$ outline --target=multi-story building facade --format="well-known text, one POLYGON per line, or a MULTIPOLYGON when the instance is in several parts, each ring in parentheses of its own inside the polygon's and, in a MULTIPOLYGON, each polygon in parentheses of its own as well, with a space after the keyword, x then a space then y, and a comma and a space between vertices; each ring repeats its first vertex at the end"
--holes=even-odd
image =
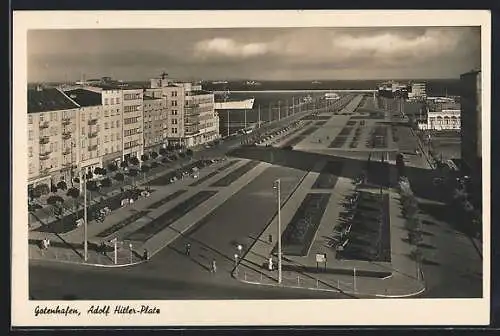
POLYGON ((140 157, 143 153, 143 88, 131 89, 123 89, 123 155, 125 159, 129 157, 140 157))
POLYGON ((461 130, 461 114, 460 103, 453 101, 438 102, 434 101, 428 101, 426 107, 426 120, 419 122, 419 128, 429 130, 461 130))
POLYGON ((168 122, 168 112, 166 104, 167 100, 163 95, 163 89, 146 89, 144 92, 143 108, 144 114, 143 122, 144 120, 144 148, 145 152, 156 151, 161 147, 166 147, 168 140, 167 134, 168 122))
POLYGON ((83 150, 81 158, 83 166, 106 165, 112 162, 119 163, 123 158, 123 132, 122 127, 123 123, 122 90, 110 89, 108 90, 97 87, 83 87, 81 88, 73 88, 66 91, 67 95, 83 107, 80 118, 81 125, 80 139, 84 141, 88 141, 87 151, 83 150), (87 153, 88 149, 93 149, 97 144, 97 153, 94 154, 92 150, 87 153), (97 118, 92 114, 91 107, 95 110, 97 118), (88 155, 93 162, 85 162, 88 155), (100 158, 96 159, 95 154, 100 158), (96 139, 94 143, 92 139, 96 139))
POLYGON ((161 88, 166 99, 168 118, 167 136, 169 145, 180 145, 184 147, 190 147, 203 144, 214 140, 220 137, 219 132, 219 120, 218 115, 215 110, 214 95, 212 92, 204 91, 201 86, 187 82, 173 82, 165 78, 151 79, 151 88, 161 88))
POLYGON ((426 89, 426 83, 412 83, 411 86, 411 92, 408 93, 408 98, 411 100, 425 100, 427 96, 426 89))
POLYGON ((76 128, 80 107, 60 90, 53 88, 43 88, 38 86, 36 90, 28 90, 28 185, 33 186, 43 183, 48 185, 57 183, 62 180, 71 180, 72 165, 77 163, 78 153, 76 128))
POLYGON ((461 120, 462 124, 461 137, 461 154, 464 165, 467 171, 470 175, 473 188, 473 194, 477 204, 481 198, 482 174, 482 134, 481 130, 482 106, 481 101, 482 97, 481 80, 481 71, 472 71, 461 75, 460 79, 461 83, 461 120))

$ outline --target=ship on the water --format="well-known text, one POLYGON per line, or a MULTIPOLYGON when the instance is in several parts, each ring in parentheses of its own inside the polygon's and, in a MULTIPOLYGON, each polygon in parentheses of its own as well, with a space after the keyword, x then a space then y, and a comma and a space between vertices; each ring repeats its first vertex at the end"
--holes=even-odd
POLYGON ((213 81, 210 83, 217 85, 224 84, 228 84, 228 81, 222 80, 218 81, 213 81))
POLYGON ((315 85, 320 84, 321 84, 321 82, 316 80, 312 81, 311 83, 315 85))
POLYGON ((325 92, 324 98, 327 100, 336 100, 340 99, 340 97, 337 93, 333 92, 327 92, 326 94, 325 92))
POLYGON ((251 80, 249 80, 245 82, 246 85, 251 86, 255 86, 262 85, 260 84, 262 83, 251 80))

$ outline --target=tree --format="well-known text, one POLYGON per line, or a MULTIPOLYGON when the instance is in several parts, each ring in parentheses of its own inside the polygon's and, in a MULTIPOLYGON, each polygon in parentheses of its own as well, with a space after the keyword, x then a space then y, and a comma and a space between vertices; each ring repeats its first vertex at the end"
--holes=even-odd
POLYGON ((138 175, 138 170, 136 169, 130 169, 129 171, 129 175, 133 177, 138 175))
POLYGON ((129 160, 130 163, 134 165, 138 165, 139 163, 139 161, 137 157, 131 157, 129 160))
POLYGON ((54 193, 56 193, 58 189, 56 185, 52 184, 51 183, 50 191, 54 193))
POLYGON ((141 154, 141 161, 142 161, 144 162, 149 160, 149 156, 147 154, 143 154, 142 156, 141 154))
POLYGON ((142 164, 141 170, 143 173, 147 173, 150 169, 150 166, 149 166, 145 164, 143 166, 142 164))
POLYGON ((186 154, 190 157, 194 156, 193 155, 193 151, 191 149, 187 149, 186 154))
POLYGON ((93 177, 93 173, 89 170, 87 174, 86 175, 87 180, 88 179, 92 179, 93 177))
POLYGON ((76 198, 80 195, 80 192, 78 188, 75 188, 73 187, 69 189, 68 190, 66 194, 71 197, 76 198))
POLYGON ((60 196, 56 195, 51 195, 53 196, 49 196, 47 200, 47 204, 55 206, 56 205, 59 203, 64 203, 64 199, 60 196))
POLYGON ((124 181, 125 177, 124 174, 123 174, 119 172, 115 174, 114 179, 118 181, 124 181))
POLYGON ((128 162, 124 160, 124 161, 121 162, 120 165, 121 168, 125 168, 128 167, 128 162))
POLYGON ((157 152, 154 151, 150 153, 152 159, 155 159, 159 156, 157 152))
POLYGON ((163 156, 163 155, 167 154, 167 150, 164 148, 160 148, 159 150, 159 154, 163 156))
POLYGON ((79 197, 80 193, 79 189, 73 187, 69 189, 68 188, 67 195, 73 198, 74 200, 75 210, 77 207, 77 198, 79 197))
POLYGON ((155 161, 151 163, 151 168, 155 168, 159 166, 159 163, 155 161))
POLYGON ((97 182, 95 181, 87 181, 86 185, 88 190, 90 190, 94 191, 98 190, 97 182))
POLYGON ((117 166, 116 163, 109 163, 107 167, 109 171, 114 172, 119 168, 117 166))
POLYGON ((101 185, 104 187, 109 187, 113 184, 112 183, 111 179, 107 177, 108 178, 106 178, 101 181, 101 185))
POLYGON ((170 162, 169 161, 169 158, 167 157, 163 157, 161 160, 161 162, 166 163, 170 162))
POLYGON ((46 184, 39 184, 33 189, 41 194, 39 195, 45 195, 49 193, 50 191, 50 189, 48 185, 46 184))
POLYGON ((80 183, 80 179, 77 177, 76 177, 73 179, 74 183, 80 183))
POLYGON ((65 190, 67 189, 67 185, 65 181, 60 181, 59 183, 58 181, 57 187, 58 189, 65 190))

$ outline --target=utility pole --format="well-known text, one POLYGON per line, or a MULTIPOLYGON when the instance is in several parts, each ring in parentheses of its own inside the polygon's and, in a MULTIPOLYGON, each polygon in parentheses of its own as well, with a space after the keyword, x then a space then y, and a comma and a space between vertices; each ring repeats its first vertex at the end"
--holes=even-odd
POLYGON ((84 199, 84 261, 86 262, 88 259, 88 244, 87 239, 88 241, 87 224, 88 226, 87 219, 87 188, 86 173, 83 174, 83 179, 84 199))
POLYGON ((247 124, 247 109, 244 109, 244 127, 246 130, 247 124))
POLYGON ((258 106, 258 126, 260 129, 261 125, 261 114, 260 114, 261 112, 260 107, 260 103, 258 106))
POLYGON ((281 101, 278 101, 278 121, 281 120, 281 113, 280 109, 281 101))
POLYGON ((280 179, 275 180, 275 184, 274 188, 276 189, 277 193, 277 204, 278 208, 277 219, 277 226, 278 226, 277 230, 278 238, 277 236, 278 244, 278 283, 281 284, 282 280, 282 256, 281 235, 281 208, 280 179))
POLYGON ((268 121, 269 123, 271 122, 272 112, 272 103, 269 103, 268 113, 269 117, 268 121))
POLYGON ((230 123, 229 121, 230 117, 229 110, 227 110, 227 135, 229 138, 230 132, 230 123))

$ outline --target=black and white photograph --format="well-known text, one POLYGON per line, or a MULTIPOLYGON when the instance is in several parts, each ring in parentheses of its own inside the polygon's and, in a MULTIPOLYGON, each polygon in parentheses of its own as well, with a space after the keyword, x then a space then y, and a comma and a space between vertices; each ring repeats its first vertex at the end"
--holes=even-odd
POLYGON ((14 141, 13 162, 14 182, 13 253, 13 321, 29 325, 255 325, 329 324, 398 324, 489 323, 490 241, 489 195, 490 41, 489 13, 478 11, 385 12, 283 11, 223 11, 209 15, 191 12, 88 12, 14 13, 14 141))

